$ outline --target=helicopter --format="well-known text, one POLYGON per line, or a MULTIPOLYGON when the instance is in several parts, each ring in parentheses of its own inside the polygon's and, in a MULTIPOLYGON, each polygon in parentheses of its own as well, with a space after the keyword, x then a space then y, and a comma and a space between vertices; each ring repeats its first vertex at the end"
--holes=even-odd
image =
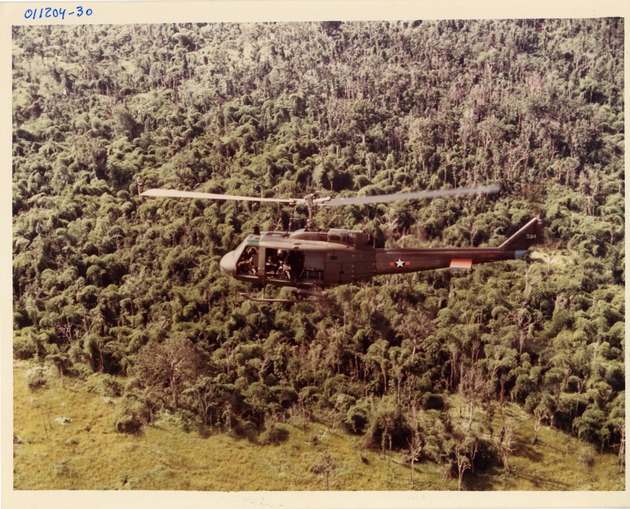
POLYGON ((466 270, 477 264, 524 258, 530 247, 543 239, 543 221, 538 217, 533 218, 498 247, 440 248, 376 248, 371 234, 365 230, 321 229, 315 225, 315 212, 318 207, 384 203, 400 200, 423 199, 448 196, 496 193, 501 189, 497 184, 479 187, 436 190, 341 198, 321 197, 316 193, 300 198, 269 198, 162 189, 149 189, 140 194, 145 197, 158 197, 280 203, 292 206, 306 205, 308 209, 307 227, 293 231, 260 231, 257 227, 232 251, 225 254, 220 261, 220 268, 223 273, 238 280, 253 284, 293 288, 294 298, 268 298, 242 294, 250 300, 263 302, 325 301, 324 289, 367 280, 375 276, 449 268, 453 270, 466 270))

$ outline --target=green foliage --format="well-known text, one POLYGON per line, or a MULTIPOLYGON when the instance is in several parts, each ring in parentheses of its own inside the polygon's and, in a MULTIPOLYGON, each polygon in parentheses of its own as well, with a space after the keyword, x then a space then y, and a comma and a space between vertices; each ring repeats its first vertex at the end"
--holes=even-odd
POLYGON ((370 412, 367 402, 363 401, 349 407, 346 413, 344 422, 353 433, 362 434, 369 422, 370 412))
POLYGON ((28 388, 31 390, 35 390, 47 387, 48 382, 47 379, 47 369, 43 366, 33 366, 26 374, 28 388))
POLYGON ((15 332, 13 343, 13 355, 15 359, 24 360, 35 358, 39 352, 40 346, 33 336, 33 332, 31 327, 27 327, 15 332))
POLYGON ((266 429, 261 434, 259 438, 259 442, 264 445, 277 445, 287 440, 289 436, 289 431, 285 425, 274 422, 266 429))
POLYGON ((366 435, 365 447, 378 448, 384 451, 387 450, 406 448, 407 442, 411 438, 412 430, 401 408, 397 408, 389 398, 383 398, 378 404, 377 408, 374 409, 366 435))
POLYGON ((140 432, 142 428, 151 422, 152 418, 151 413, 147 406, 141 402, 136 400, 124 398, 121 402, 119 410, 115 417, 114 426, 115 430, 120 433, 136 434, 140 432))
MULTIPOLYGON (((51 362, 61 375, 85 377, 93 392, 122 399, 116 429, 134 433, 152 421, 154 412, 172 412, 207 428, 244 434, 261 430, 272 444, 281 439, 280 421, 294 413, 346 426, 376 449, 404 449, 419 430, 411 409, 422 408, 423 458, 473 470, 472 448, 492 450, 479 434, 455 431, 447 418, 449 397, 457 392, 470 419, 497 403, 521 403, 537 420, 605 447, 622 449, 625 329, 623 19, 558 20, 139 25, 14 27, 13 36, 13 228, 14 358, 51 362), (235 297, 245 286, 220 274, 218 260, 256 226, 271 230, 279 222, 276 208, 255 204, 140 199, 139 192, 152 186, 265 196, 300 196, 312 191, 367 195, 387 192, 475 185, 500 181, 503 192, 497 196, 324 210, 321 226, 370 228, 379 242, 389 246, 498 245, 532 216, 541 215, 547 226, 548 245, 530 254, 532 260, 483 265, 462 276, 443 271, 388 277, 332 290, 329 308, 260 306, 235 297), (119 374, 134 377, 126 389, 117 381, 119 374)), ((284 228, 301 226, 306 216, 299 208, 293 216, 283 212, 284 228)), ((46 378, 33 374, 33 388, 46 378)))
POLYGON ((86 384, 89 390, 105 397, 113 397, 113 398, 122 396, 124 392, 124 387, 122 383, 113 376, 105 374, 93 374, 87 379, 86 384))
MULTIPOLYGON (((297 416, 284 422, 271 421, 289 434, 286 440, 272 447, 261 447, 261 433, 246 440, 235 437, 236 422, 231 434, 198 427, 188 414, 160 411, 155 414, 155 426, 143 425, 140 435, 111 432, 123 400, 112 400, 89 391, 82 380, 67 378, 62 386, 57 376, 51 372, 48 387, 34 392, 27 388, 27 373, 34 363, 30 361, 17 361, 14 370, 14 447, 15 489, 113 489, 227 491, 236 490, 319 490, 324 488, 323 477, 312 470, 328 452, 337 466, 330 477, 330 488, 340 490, 410 490, 409 448, 384 453, 364 449, 355 435, 297 416), (58 464, 66 464, 72 470, 73 478, 56 476, 58 464)), ((537 445, 531 445, 533 420, 515 405, 508 404, 503 406, 514 426, 515 448, 509 459, 511 473, 497 473, 499 465, 482 467, 482 447, 476 451, 474 473, 467 469, 463 480, 464 488, 474 490, 584 490, 624 490, 625 481, 614 454, 599 452, 596 448, 558 430, 542 426, 537 445)), ((432 462, 425 452, 445 443, 440 425, 448 421, 447 414, 418 411, 409 422, 419 422, 420 429, 413 435, 420 437, 422 450, 415 464, 415 490, 452 490, 457 488, 457 479, 446 478, 446 464, 432 462)), ((450 416, 457 418, 458 404, 449 397, 450 416)), ((498 436, 500 427, 497 422, 493 436, 498 436)), ((127 391, 137 382, 129 380, 127 391)), ((472 426, 477 437, 478 421, 472 426)))

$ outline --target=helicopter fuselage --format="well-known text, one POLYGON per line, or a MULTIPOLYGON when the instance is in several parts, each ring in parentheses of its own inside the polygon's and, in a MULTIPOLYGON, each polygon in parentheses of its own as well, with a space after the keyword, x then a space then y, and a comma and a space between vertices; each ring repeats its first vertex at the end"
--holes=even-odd
MULTIPOLYGON (((317 208, 390 202, 400 200, 415 200, 449 196, 492 194, 500 191, 498 184, 478 187, 404 192, 391 194, 333 198, 312 193, 300 199, 292 198, 257 197, 166 189, 149 189, 140 194, 144 197, 161 197, 280 203, 292 206, 306 205, 308 212, 307 228, 291 232, 256 232, 246 237, 236 249, 223 256, 220 262, 222 272, 241 281, 259 284, 295 288, 297 296, 322 297, 321 288, 362 281, 375 276, 447 268, 458 270, 471 268, 475 264, 517 259, 524 256, 530 246, 543 240, 543 224, 541 219, 534 218, 498 247, 399 249, 375 248, 369 234, 362 230, 328 229, 324 230, 316 229, 314 215, 317 208)), ((295 302, 282 296, 271 299, 251 299, 274 302, 295 302)))
POLYGON ((336 229, 322 230, 298 230, 294 232, 265 232, 249 235, 235 250, 228 253, 221 259, 220 266, 224 273, 242 281, 300 288, 333 286, 366 280, 375 276, 447 268, 457 270, 468 269, 477 264, 522 258, 526 254, 528 247, 542 238, 542 222, 538 219, 533 219, 499 247, 392 249, 373 247, 371 236, 364 231, 336 229))

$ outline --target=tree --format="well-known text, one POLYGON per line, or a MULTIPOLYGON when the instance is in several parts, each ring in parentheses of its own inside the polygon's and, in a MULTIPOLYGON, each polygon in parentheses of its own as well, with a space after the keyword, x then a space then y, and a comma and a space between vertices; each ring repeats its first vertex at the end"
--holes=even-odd
POLYGON ((414 490, 415 489, 414 478, 414 466, 415 462, 419 460, 421 456, 423 449, 424 444, 421 435, 420 430, 415 429, 412 435, 408 440, 408 452, 409 450, 408 458, 410 462, 410 479, 411 489, 414 490))
MULTIPOLYGON (((68 375, 85 362, 95 371, 138 376, 150 403, 194 412, 202 422, 260 419, 298 405, 305 416, 343 423, 378 448, 407 449, 415 431, 406 409, 419 398, 426 412, 439 411, 431 427, 423 423, 424 457, 439 461, 452 427, 444 410, 459 390, 469 435, 491 419, 492 399, 505 403, 508 396, 532 413, 535 427, 547 423, 606 447, 624 448, 624 413, 619 399, 624 391, 624 172, 623 19, 239 24, 64 27, 60 26, 13 28, 13 287, 15 356, 44 358, 46 354, 68 375), (445 271, 388 277, 331 291, 338 304, 323 308, 269 306, 263 310, 236 297, 246 287, 220 273, 219 260, 257 226, 271 230, 278 222, 276 210, 264 205, 141 199, 138 187, 175 187, 221 193, 286 196, 328 189, 369 194, 481 184, 499 179, 504 187, 500 196, 446 199, 323 211, 330 227, 373 228, 381 241, 434 245, 498 244, 529 217, 540 213, 547 225, 549 245, 537 249, 529 266, 520 261, 480 266, 461 276, 445 271)), ((283 230, 304 219, 282 210, 283 230)), ((476 459, 467 444, 461 451, 474 470, 476 459)), ((456 458, 452 448, 448 459, 455 475, 456 458)))
POLYGON ((330 453, 324 453, 321 457, 319 462, 314 465, 311 469, 314 473, 322 476, 324 483, 325 489, 329 491, 329 480, 334 471, 337 467, 336 463, 330 453))
POLYGON ((504 422, 499 434, 496 439, 496 445, 499 457, 502 463, 503 469, 506 472, 510 472, 509 459, 514 449, 515 443, 514 430, 512 426, 504 422))
POLYGON ((173 336, 161 344, 151 343, 144 346, 138 353, 135 365, 134 372, 144 386, 156 390, 160 394, 170 397, 170 406, 175 409, 179 407, 179 399, 182 392, 190 385, 194 383, 201 370, 201 359, 202 353, 194 346, 190 340, 182 336, 173 336))
POLYGON ((462 484, 464 473, 472 468, 472 464, 470 459, 468 456, 466 447, 462 444, 458 442, 455 448, 455 454, 458 477, 458 490, 462 491, 462 484))

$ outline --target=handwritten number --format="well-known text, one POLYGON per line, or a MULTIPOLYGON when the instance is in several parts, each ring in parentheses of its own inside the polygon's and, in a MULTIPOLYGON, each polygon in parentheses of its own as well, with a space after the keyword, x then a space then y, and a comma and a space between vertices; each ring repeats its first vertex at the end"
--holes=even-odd
POLYGON ((94 13, 91 8, 85 9, 81 6, 77 6, 75 11, 67 12, 66 8, 54 8, 50 7, 38 8, 33 9, 29 8, 24 11, 24 18, 33 20, 38 19, 48 19, 52 18, 65 20, 66 15, 71 16, 76 15, 77 17, 90 16, 94 13))

